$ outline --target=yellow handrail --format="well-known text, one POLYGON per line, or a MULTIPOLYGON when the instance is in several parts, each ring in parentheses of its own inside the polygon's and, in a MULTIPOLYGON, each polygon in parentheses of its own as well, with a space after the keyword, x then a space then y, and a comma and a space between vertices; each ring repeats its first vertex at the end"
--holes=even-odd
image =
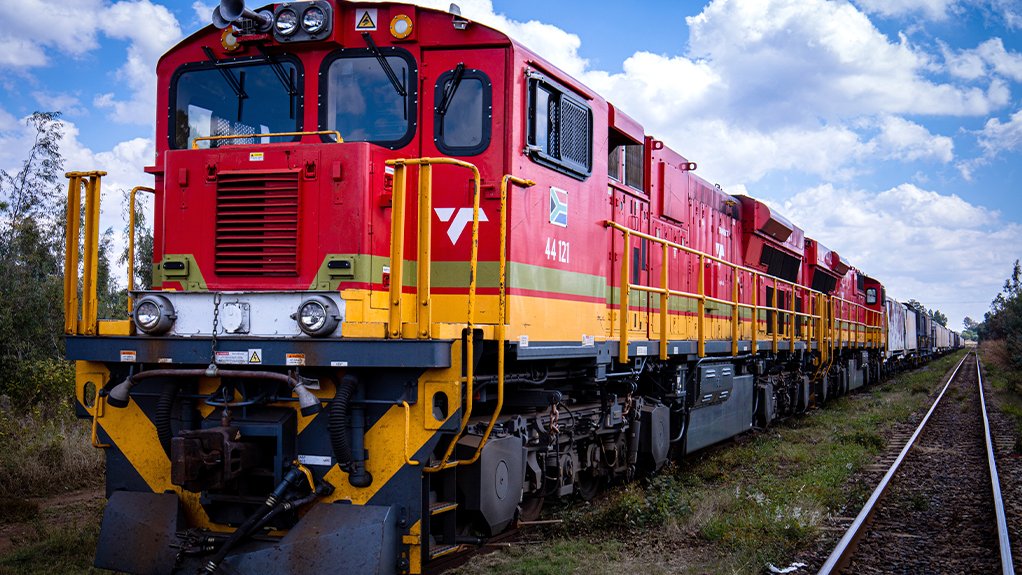
POLYGON ((402 401, 402 405, 404 409, 404 418, 405 422, 404 437, 404 449, 403 451, 406 463, 409 465, 419 465, 419 461, 412 459, 408 452, 410 429, 410 407, 407 401, 402 401))
POLYGON ((142 186, 136 186, 130 191, 129 198, 129 227, 127 268, 127 310, 130 315, 133 309, 133 299, 131 295, 134 288, 134 277, 136 221, 135 213, 136 207, 136 196, 137 192, 156 193, 153 188, 142 186))
POLYGON ((216 141, 234 139, 259 138, 270 137, 298 136, 317 135, 333 135, 336 139, 336 143, 343 143, 343 139, 338 131, 334 130, 324 130, 320 131, 306 131, 284 132, 265 133, 253 134, 236 134, 212 136, 198 136, 193 139, 192 149, 199 149, 198 145, 200 141, 216 141))
POLYGON ((65 334, 72 335, 84 334, 93 335, 97 334, 98 316, 97 280, 98 266, 98 235, 101 189, 101 178, 108 173, 102 171, 68 172, 64 175, 69 179, 65 237, 65 263, 64 292, 65 334), (77 293, 78 279, 78 264, 79 234, 81 230, 81 197, 83 184, 85 188, 85 218, 82 282, 81 322, 78 318, 79 302, 77 293))
POLYGON ((98 431, 98 419, 104 416, 105 397, 100 392, 100 387, 96 385, 95 395, 93 400, 92 413, 91 438, 91 443, 94 448, 109 448, 110 444, 103 443, 99 440, 98 431))
POLYGON ((403 280, 404 238, 407 166, 412 165, 420 166, 419 194, 417 202, 420 209, 418 257, 417 314, 418 323, 416 337, 430 338, 429 316, 430 300, 429 288, 430 276, 431 237, 429 230, 431 213, 422 211, 423 203, 430 207, 431 187, 431 165, 450 165, 469 169, 473 175, 473 212, 468 303, 466 327, 465 368, 465 398, 461 424, 438 464, 424 469, 428 472, 435 472, 460 464, 449 460, 461 435, 466 429, 473 409, 474 391, 474 321, 478 265, 480 194, 481 183, 479 170, 474 164, 451 158, 426 158, 386 160, 386 164, 395 168, 392 204, 391 241, 391 259, 390 312, 387 334, 388 338, 398 339, 403 337, 403 306, 402 302, 403 280))
POLYGON ((473 456, 459 463, 465 465, 471 465, 477 461, 490 436, 503 408, 505 379, 505 351, 507 318, 506 301, 506 264, 507 256, 506 249, 507 219, 506 208, 508 183, 525 188, 532 187, 536 182, 509 175, 502 177, 500 197, 499 276, 498 322, 496 328, 498 356, 497 365, 498 374, 497 387, 497 402, 486 429, 473 456))
POLYGON ((786 338, 793 349, 796 341, 817 342, 817 347, 841 347, 845 341, 858 341, 861 335, 864 344, 884 345, 883 313, 872 310, 861 304, 823 293, 787 280, 781 279, 665 239, 634 230, 616 222, 606 221, 604 225, 622 232, 622 260, 620 265, 618 334, 619 342, 619 361, 628 362, 630 294, 634 291, 660 295, 660 357, 665 358, 668 333, 667 311, 671 297, 678 296, 697 300, 697 354, 701 357, 705 356, 705 323, 707 301, 731 307, 734 320, 731 330, 731 347, 733 355, 737 353, 741 309, 748 308, 752 310, 752 338, 753 352, 758 348, 759 310, 772 311, 774 316, 768 320, 771 333, 771 348, 776 354, 779 346, 781 322, 780 313, 787 315, 783 325, 788 331, 786 338), (664 252, 660 277, 661 287, 635 284, 631 283, 631 259, 629 253, 633 237, 660 244, 664 252), (699 261, 697 294, 669 288, 668 248, 673 248, 698 257, 699 261), (731 269, 733 277, 732 296, 730 300, 712 297, 705 293, 705 268, 708 262, 717 262, 731 269), (738 301, 738 272, 751 273, 752 291, 750 304, 738 301), (761 278, 770 281, 773 287, 773 299, 767 307, 758 305, 758 290, 761 278), (791 300, 783 310, 777 303, 779 286, 787 286, 791 291, 791 300), (810 297, 810 311, 797 311, 796 298, 810 297), (796 329, 799 318, 806 318, 805 328, 796 329))

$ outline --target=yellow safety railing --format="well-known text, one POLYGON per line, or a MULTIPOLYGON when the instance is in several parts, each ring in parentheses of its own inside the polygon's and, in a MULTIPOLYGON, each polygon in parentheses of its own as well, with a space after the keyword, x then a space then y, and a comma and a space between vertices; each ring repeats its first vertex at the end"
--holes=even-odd
POLYGON ((69 172, 65 174, 69 181, 65 235, 64 298, 65 334, 72 335, 86 334, 95 335, 98 330, 98 309, 97 286, 98 260, 98 236, 101 190, 101 178, 108 173, 101 171, 69 172), (83 247, 82 268, 82 293, 80 310, 78 297, 79 267, 79 247, 83 247), (82 200, 83 188, 85 197, 84 212, 85 227, 83 239, 84 247, 79 244, 82 221, 82 200))
POLYGON ((193 139, 192 149, 199 149, 199 142, 204 141, 215 141, 256 138, 298 136, 333 135, 335 138, 335 143, 343 143, 343 139, 338 131, 334 130, 324 130, 320 131, 308 131, 282 132, 251 134, 236 134, 212 136, 198 136, 193 139))
POLYGON ((772 351, 777 353, 782 336, 781 314, 785 315, 783 327, 791 350, 797 341, 816 342, 824 363, 829 361, 829 347, 843 345, 845 329, 841 322, 849 323, 834 307, 840 302, 843 310, 862 312, 863 321, 857 322, 856 333, 863 335, 863 341, 879 346, 882 341, 882 314, 859 304, 824 294, 790 281, 775 277, 674 242, 631 229, 616 222, 606 221, 605 226, 620 231, 623 236, 620 272, 618 332, 620 362, 629 362, 629 311, 631 290, 660 295, 659 357, 667 360, 668 320, 670 299, 674 296, 696 301, 697 355, 704 358, 706 341, 705 326, 707 302, 716 303, 732 308, 731 337, 731 355, 738 355, 739 336, 743 323, 739 315, 742 309, 751 309, 751 338, 753 351, 759 348, 759 311, 774 312, 767 321, 772 351), (663 253, 660 272, 660 287, 632 283, 630 249, 632 237, 660 245, 663 253), (670 288, 669 249, 679 250, 698 258, 698 289, 694 293, 670 288), (708 262, 717 262, 732 271, 732 296, 730 301, 705 294, 705 270, 708 262), (751 278, 751 300, 748 304, 739 300, 740 273, 751 278), (765 281, 773 288, 770 305, 759 305, 758 290, 765 281), (791 295, 786 309, 778 306, 778 295, 786 287, 791 295), (808 310, 798 311, 796 301, 808 302, 808 310), (876 316, 876 323, 869 323, 876 316))
POLYGON ((129 227, 127 269, 127 310, 130 315, 133 310, 133 299, 131 295, 134 288, 135 258, 136 215, 136 196, 137 192, 156 193, 153 188, 142 186, 136 186, 130 191, 129 198, 129 227))
POLYGON ((506 297, 507 231, 507 217, 506 210, 508 186, 510 184, 525 188, 532 187, 536 182, 509 175, 502 177, 500 196, 499 267, 499 284, 498 323, 496 327, 496 334, 498 354, 497 369, 497 404, 494 409, 485 431, 472 457, 459 462, 464 465, 474 464, 478 459, 489 438, 503 407, 505 379, 505 352, 507 316, 506 297))
POLYGON ((403 337, 403 301, 404 237, 407 177, 407 166, 419 166, 418 194, 417 199, 418 211, 417 298, 415 338, 429 338, 431 334, 431 255, 432 165, 452 165, 470 170, 473 175, 473 211, 469 287, 466 327, 465 362, 465 395, 461 426, 450 442, 440 462, 425 471, 438 471, 459 464, 449 461, 459 438, 466 428, 473 409, 474 389, 474 320, 478 264, 479 217, 480 205, 480 176, 478 168, 470 163, 450 158, 387 159, 386 164, 395 167, 391 215, 390 273, 388 338, 398 339, 403 337))
MULTIPOLYGON (((448 165, 469 169, 473 175, 474 190, 468 303, 466 327, 465 376, 466 389, 461 427, 436 465, 426 468, 426 472, 433 472, 459 465, 471 464, 477 460, 490 435, 503 407, 505 350, 507 317, 506 296, 507 244, 507 194, 509 185, 531 187, 535 182, 507 175, 502 178, 499 213, 500 227, 499 236, 498 319, 495 328, 498 347, 497 404, 490 418, 489 423, 473 456, 463 461, 450 461, 458 440, 466 428, 473 409, 475 371, 473 334, 475 323, 476 288, 478 275, 478 259, 480 196, 480 173, 474 164, 450 158, 389 159, 386 164, 394 167, 393 195, 391 205, 391 226, 389 308, 389 320, 386 332, 388 338, 395 339, 406 337, 403 321, 403 290, 405 227, 407 195, 407 166, 418 166, 417 227, 417 264, 415 338, 431 338, 431 277, 432 167, 438 165, 448 165)), ((410 456, 405 453, 406 463, 415 464, 410 456)), ((406 416, 406 428, 411 425, 406 416)))

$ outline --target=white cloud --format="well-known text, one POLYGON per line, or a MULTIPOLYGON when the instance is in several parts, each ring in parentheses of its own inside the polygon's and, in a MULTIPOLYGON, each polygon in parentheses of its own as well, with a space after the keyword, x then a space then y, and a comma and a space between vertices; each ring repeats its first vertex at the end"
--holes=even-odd
POLYGON ((101 94, 94 101, 95 106, 111 110, 113 119, 120 123, 152 125, 156 106, 156 82, 155 67, 159 57, 181 37, 181 29, 175 17, 166 7, 152 4, 149 0, 142 0, 135 2, 120 2, 113 5, 107 10, 102 23, 103 32, 111 38, 128 40, 127 60, 115 73, 120 85, 130 87, 130 99, 120 100, 110 93, 101 94))
POLYGON ((1017 0, 977 0, 980 5, 986 4, 989 9, 1010 29, 1017 30, 1022 28, 1022 7, 1017 0))
POLYGON ((911 44, 905 35, 893 42, 851 4, 821 0, 769 0, 754 2, 714 0, 697 16, 686 18, 691 30, 689 57, 708 62, 728 86, 725 99, 715 101, 716 111, 764 126, 877 114, 903 114, 982 115, 1008 101, 1001 89, 984 90, 978 87, 936 83, 926 78, 934 67, 933 58, 911 44))
POLYGON ((23 0, 14 7, 10 2, 4 12, 5 48, 14 46, 18 49, 16 56, 4 58, 2 64, 12 68, 41 66, 47 63, 46 54, 54 49, 74 57, 80 56, 98 47, 96 25, 104 9, 102 0, 78 0, 71 2, 52 2, 45 0, 23 0))
POLYGON ((36 67, 44 65, 48 62, 45 52, 40 49, 39 45, 25 39, 7 37, 9 38, 0 38, 0 68, 9 68, 14 69, 36 67))
POLYGON ((856 0, 856 3, 869 13, 876 13, 888 17, 910 15, 921 15, 932 20, 943 20, 947 18, 949 10, 956 4, 956 0, 856 0))
POLYGON ((54 93, 37 91, 32 93, 32 97, 43 110, 61 112, 64 117, 71 116, 79 116, 88 115, 89 111, 82 104, 76 96, 65 93, 54 93))
POLYGON ((197 27, 205 26, 211 22, 211 17, 213 10, 220 4, 217 2, 205 2, 196 0, 192 3, 191 7, 195 15, 195 18, 192 24, 197 27))
POLYGON ((952 138, 944 136, 937 136, 933 134, 923 126, 896 116, 887 116, 882 119, 880 126, 881 131, 875 141, 878 152, 889 158, 907 161, 913 161, 923 159, 932 159, 945 163, 952 161, 954 156, 953 150, 954 146, 952 138))
POLYGON ((152 126, 155 109, 155 65, 159 57, 181 37, 180 25, 168 9, 149 0, 124 0, 108 4, 100 0, 77 0, 73 2, 47 2, 43 0, 25 0, 16 9, 5 12, 5 38, 0 39, 0 69, 23 70, 48 65, 55 56, 54 52, 73 58, 81 58, 100 47, 100 37, 127 41, 126 60, 106 83, 126 88, 129 97, 121 99, 112 92, 93 97, 93 105, 109 110, 114 121, 152 126))
POLYGON ((999 288, 1002 276, 990 270, 1008 270, 1017 255, 1016 248, 1022 241, 1022 226, 1002 220, 999 213, 970 203, 956 195, 944 195, 907 184, 878 192, 859 189, 841 189, 828 184, 802 191, 783 203, 782 212, 820 241, 869 274, 882 280, 893 297, 917 299, 931 308, 939 308, 950 317, 951 327, 959 330, 963 316, 981 317, 999 288))
POLYGON ((994 156, 1002 152, 1022 150, 1022 110, 1016 111, 1005 123, 996 117, 988 120, 979 135, 979 143, 988 156, 994 156))
POLYGON ((992 38, 985 41, 976 48, 954 52, 944 43, 939 44, 949 71, 955 77, 971 80, 983 78, 991 74, 1017 82, 1022 82, 1022 53, 1008 51, 1004 46, 1002 38, 992 38))

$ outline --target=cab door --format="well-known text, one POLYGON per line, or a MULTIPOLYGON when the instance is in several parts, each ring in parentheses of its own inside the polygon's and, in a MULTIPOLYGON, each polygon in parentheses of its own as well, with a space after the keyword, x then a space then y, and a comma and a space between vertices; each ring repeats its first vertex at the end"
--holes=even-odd
MULTIPOLYGON (((508 134, 506 72, 508 51, 504 48, 423 50, 420 74, 420 157, 449 157, 474 164, 480 171, 480 228, 478 258, 480 262, 496 261, 499 257, 500 180, 507 171, 505 140, 508 134)), ((459 272, 449 278, 436 275, 446 270, 466 270, 471 255, 472 235, 473 178, 471 171, 461 167, 439 166, 432 170, 432 252, 434 288, 446 282, 459 294, 467 286, 468 274, 459 272), (461 262, 445 266, 442 262, 461 262)), ((435 308, 434 315, 437 321, 464 321, 465 308, 447 309, 454 315, 445 318, 443 308, 435 308)), ((495 312, 482 304, 477 311, 477 320, 490 321, 495 312)), ((481 272, 479 286, 496 285, 498 278, 481 272)))
MULTIPOLYGON (((481 172, 483 199, 499 199, 499 181, 506 172, 505 141, 507 119, 505 115, 507 50, 500 48, 491 49, 427 50, 423 53, 421 76, 421 156, 426 157, 451 157, 475 164, 481 172)), ((457 186, 470 202, 470 173, 462 170, 455 172, 462 185, 457 186)), ((452 180, 439 173, 434 173, 435 181, 453 184, 452 180)))

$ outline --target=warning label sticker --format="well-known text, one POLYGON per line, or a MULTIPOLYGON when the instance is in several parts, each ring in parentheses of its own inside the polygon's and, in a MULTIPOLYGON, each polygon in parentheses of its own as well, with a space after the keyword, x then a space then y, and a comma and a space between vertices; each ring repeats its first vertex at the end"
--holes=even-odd
POLYGON ((301 353, 288 353, 287 352, 285 366, 305 366, 305 354, 301 353))
POLYGON ((248 359, 247 363, 254 364, 262 364, 262 352, 261 348, 255 349, 250 348, 248 351, 248 359))
POLYGON ((135 363, 137 355, 135 350, 120 350, 120 361, 122 362, 135 363))
POLYGON ((355 11, 355 31, 373 31, 377 30, 377 9, 374 8, 370 9, 360 9, 355 11))
POLYGON ((217 364, 235 365, 248 363, 248 353, 244 351, 216 351, 215 358, 217 364))
POLYGON ((324 466, 333 466, 333 461, 330 456, 299 454, 297 458, 301 464, 305 465, 324 466))

